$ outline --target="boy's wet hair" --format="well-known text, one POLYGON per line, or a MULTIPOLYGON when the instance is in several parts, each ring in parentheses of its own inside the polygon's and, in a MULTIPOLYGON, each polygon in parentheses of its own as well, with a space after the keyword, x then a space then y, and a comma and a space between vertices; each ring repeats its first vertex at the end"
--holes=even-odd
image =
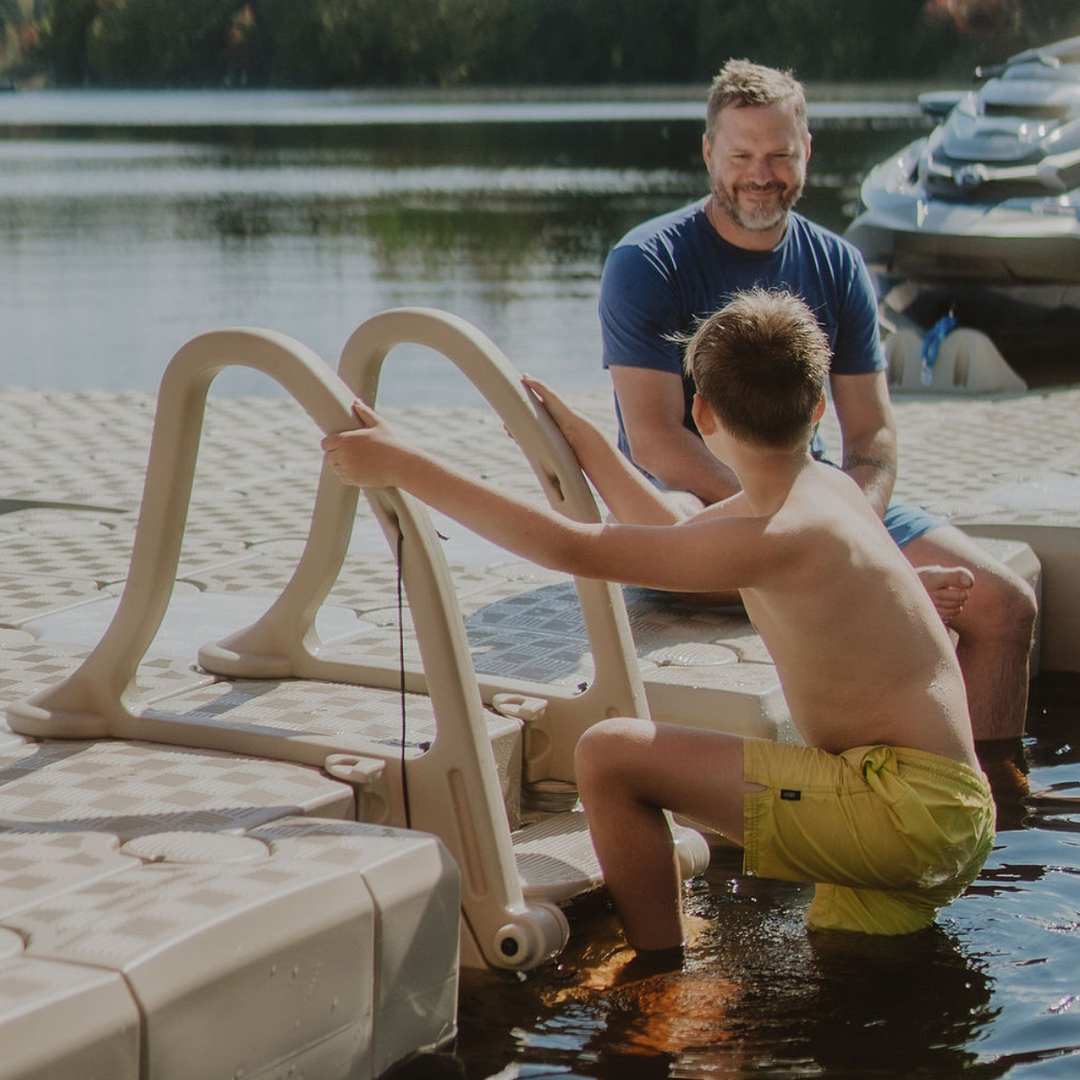
POLYGON ((812 433, 814 412, 822 396, 830 368, 831 352, 827 337, 807 304, 788 291, 755 289, 735 294, 728 304, 702 322, 685 342, 684 366, 700 394, 727 431, 744 442, 783 449, 807 443, 812 433))
POLYGON ((721 110, 729 106, 742 107, 764 107, 790 102, 805 136, 809 134, 804 86, 796 79, 791 71, 774 69, 742 59, 728 61, 712 81, 706 113, 706 136, 712 140, 721 110))

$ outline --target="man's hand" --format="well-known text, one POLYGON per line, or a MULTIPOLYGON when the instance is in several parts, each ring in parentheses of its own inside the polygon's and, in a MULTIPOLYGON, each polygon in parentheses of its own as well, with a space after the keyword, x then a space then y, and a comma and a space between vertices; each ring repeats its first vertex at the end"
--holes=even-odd
POLYGON ((669 491, 691 491, 704 505, 722 501, 741 489, 738 479, 729 467, 717 459, 696 433, 684 427, 685 399, 682 377, 678 373, 626 366, 612 366, 610 372, 634 463, 664 484, 669 491))
POLYGON ((352 405, 353 412, 360 424, 361 428, 326 436, 321 443, 327 462, 342 483, 364 487, 381 487, 396 486, 394 466, 400 463, 406 449, 387 424, 363 401, 356 399, 352 405))

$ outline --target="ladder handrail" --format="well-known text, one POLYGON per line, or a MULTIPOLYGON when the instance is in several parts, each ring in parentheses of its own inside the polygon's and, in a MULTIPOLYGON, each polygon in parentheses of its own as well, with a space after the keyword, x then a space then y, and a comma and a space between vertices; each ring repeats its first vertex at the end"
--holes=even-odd
MULTIPOLYGON (((325 433, 355 428, 350 392, 315 353, 288 336, 264 329, 238 327, 201 334, 182 346, 167 366, 160 385, 141 505, 127 578, 116 612, 101 640, 72 675, 25 702, 11 706, 8 713, 14 730, 38 737, 128 737, 141 719, 129 709, 136 669, 160 627, 172 593, 189 506, 210 383, 226 366, 248 366, 275 379, 297 400, 325 433)), ((339 511, 355 510, 358 491, 344 489, 339 511)))
MULTIPOLYGON (((552 508, 584 523, 601 520, 596 502, 575 455, 551 417, 522 387, 521 374, 492 340, 466 319, 434 308, 410 307, 386 310, 363 322, 345 344, 338 364, 339 376, 365 400, 375 402, 383 362, 392 348, 406 342, 431 348, 450 359, 489 403, 524 453, 552 508)), ((611 582, 577 577, 575 583, 594 666, 594 677, 585 691, 562 697, 547 686, 541 689, 548 706, 533 724, 556 736, 535 740, 546 749, 542 755, 527 755, 526 780, 574 780, 572 757, 578 734, 600 717, 624 715, 649 716, 648 707, 622 590, 611 582)), ((499 684, 481 680, 481 691, 489 702, 500 689, 499 684)))
MULTIPOLYGON (((492 341, 468 321, 435 308, 395 308, 370 317, 351 335, 341 354, 338 371, 342 380, 367 402, 375 404, 382 366, 389 352, 400 344, 417 344, 440 353, 458 367, 493 408, 518 443, 553 507, 580 521, 600 521, 596 502, 574 455, 555 423, 521 386, 520 374, 492 341)), ((507 679, 479 679, 482 696, 489 704, 500 692, 540 695, 547 705, 532 723, 534 733, 544 729, 554 736, 532 739, 533 746, 543 748, 526 759, 526 780, 573 780, 573 750, 580 733, 599 717, 649 714, 621 589, 607 582, 577 577, 575 581, 594 666, 594 678, 584 692, 507 679)), ((328 659, 312 646, 314 616, 325 590, 313 605, 313 583, 329 564, 338 571, 345 556, 331 508, 339 498, 333 486, 320 485, 312 529, 292 579, 261 619, 244 630, 200 651, 200 661, 208 670, 229 675, 278 674, 396 686, 398 673, 328 659)), ((408 672, 408 688, 425 693, 430 658, 423 656, 423 670, 408 672)), ((423 618, 423 609, 411 604, 414 619, 423 618)))
MULTIPOLYGON (((200 335, 181 348, 167 367, 161 385, 129 575, 114 617, 99 643, 70 677, 7 710, 12 729, 37 738, 128 738, 254 754, 322 765, 335 748, 328 743, 299 746, 292 740, 167 718, 142 716, 131 708, 138 665, 162 624, 176 578, 210 383, 226 366, 249 366, 278 380, 327 435, 358 426, 350 408, 354 395, 315 353, 285 335, 258 329, 237 328, 200 335)), ((403 532, 402 576, 411 600, 424 612, 416 625, 439 731, 429 751, 407 765, 426 790, 413 815, 414 826, 438 834, 462 869, 462 913, 475 947, 489 964, 528 969, 563 947, 568 932, 564 916, 547 904, 530 905, 524 899, 481 701, 462 620, 440 545, 423 506, 393 488, 366 491, 386 531, 403 532)), ((359 492, 338 483, 324 463, 311 532, 327 535, 344 555, 359 492)), ((336 579, 341 559, 300 580, 309 592, 303 603, 314 611, 336 579)))

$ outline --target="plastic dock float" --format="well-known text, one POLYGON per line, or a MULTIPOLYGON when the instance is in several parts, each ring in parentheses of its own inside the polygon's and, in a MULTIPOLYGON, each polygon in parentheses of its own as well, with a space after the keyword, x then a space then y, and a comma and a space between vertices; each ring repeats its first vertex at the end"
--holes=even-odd
POLYGON ((8 745, 0 757, 0 1029, 5 1079, 169 1077, 284 1075, 289 1069, 333 1077, 377 1077, 422 1048, 441 1046, 455 1035, 459 891, 458 870, 437 838, 340 819, 351 811, 350 790, 309 769, 236 756, 113 741, 8 745), (289 810, 335 815, 298 818, 289 810))
MULTIPOLYGON (((138 677, 149 658, 178 660, 182 650, 165 622, 176 581, 195 582, 242 558, 246 540, 223 537, 222 524, 236 521, 226 496, 214 503, 215 528, 187 529, 210 381, 226 366, 244 364, 277 379, 324 433, 354 427, 351 404, 357 390, 374 400, 379 366, 392 346, 411 341, 444 352, 484 389, 531 457, 548 498, 568 512, 593 518, 599 513, 579 468, 551 420, 524 393, 505 358, 474 327, 443 313, 410 309, 378 315, 360 327, 347 344, 337 377, 303 345, 267 330, 225 330, 204 335, 184 345, 165 370, 151 439, 144 492, 122 592, 108 596, 112 619, 84 660, 68 675, 7 708, 10 727, 27 738, 155 743, 306 766, 348 786, 356 819, 438 835, 461 872, 461 961, 525 971, 561 951, 570 932, 559 903, 602 882, 580 814, 573 813, 573 749, 582 730, 604 715, 643 715, 648 708, 620 591, 606 582, 577 582, 595 668, 588 688, 553 689, 525 718, 526 702, 516 686, 483 699, 453 578, 426 509, 402 493, 383 488, 363 492, 393 558, 399 620, 409 611, 419 664, 368 663, 351 644, 368 620, 325 606, 348 555, 360 492, 342 486, 324 464, 319 472, 307 535, 286 583, 255 620, 217 639, 190 644, 195 676, 141 690, 138 677), (515 850, 524 842, 535 864, 541 842, 552 847, 544 879, 523 880, 515 850), (570 788, 569 797, 550 802, 551 784, 570 788)), ((31 638, 56 644, 97 605, 73 602, 66 611, 34 613, 17 624, 31 638)), ((674 825, 683 873, 698 874, 709 863, 708 845, 698 833, 674 825)), ((386 604, 386 575, 360 575, 352 583, 374 590, 365 612, 386 604)))

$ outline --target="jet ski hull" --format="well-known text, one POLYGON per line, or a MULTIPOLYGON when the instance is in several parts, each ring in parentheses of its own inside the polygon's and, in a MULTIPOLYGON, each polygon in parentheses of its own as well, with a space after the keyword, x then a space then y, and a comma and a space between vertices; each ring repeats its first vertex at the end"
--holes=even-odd
POLYGON ((859 248, 878 283, 886 326, 912 326, 924 332, 949 313, 962 325, 987 333, 1012 367, 1033 387, 1076 382, 1074 357, 1080 337, 1080 37, 1011 57, 977 93, 926 96, 921 103, 940 123, 927 137, 917 140, 872 170, 861 187, 863 209, 844 235, 859 248))

